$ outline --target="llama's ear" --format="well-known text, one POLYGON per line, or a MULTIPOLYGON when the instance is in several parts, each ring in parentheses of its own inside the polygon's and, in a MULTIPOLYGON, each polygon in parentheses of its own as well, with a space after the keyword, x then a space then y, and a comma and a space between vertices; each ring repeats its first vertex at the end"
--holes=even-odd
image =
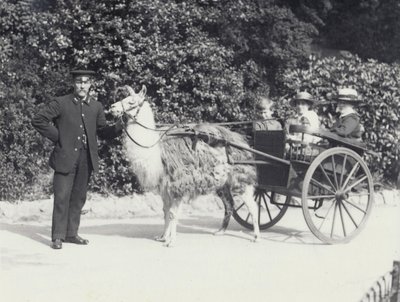
POLYGON ((128 91, 130 96, 132 96, 136 94, 133 88, 127 85, 125 86, 128 91))
POLYGON ((140 95, 144 97, 146 95, 147 91, 147 89, 145 85, 142 85, 142 88, 140 92, 139 93, 140 95))

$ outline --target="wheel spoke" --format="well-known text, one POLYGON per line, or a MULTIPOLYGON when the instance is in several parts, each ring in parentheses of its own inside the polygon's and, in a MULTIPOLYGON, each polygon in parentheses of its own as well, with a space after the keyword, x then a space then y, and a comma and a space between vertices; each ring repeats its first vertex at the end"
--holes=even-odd
POLYGON ((336 166, 334 158, 334 154, 331 158, 333 173, 335 184, 336 184, 336 188, 339 188, 337 177, 336 170, 336 166))
POLYGON ((353 218, 350 212, 347 208, 347 207, 343 202, 342 204, 343 208, 344 208, 347 213, 347 214, 353 223, 356 228, 358 228, 358 226, 354 219, 353 218))
POLYGON ((237 212, 238 212, 240 208, 241 208, 245 205, 244 204, 243 202, 239 207, 234 210, 237 212))
POLYGON ((344 237, 346 237, 347 236, 346 231, 344 220, 343 214, 342 211, 341 203, 339 201, 338 205, 340 217, 341 220, 343 233, 344 237))
POLYGON ((326 213, 325 217, 322 221, 318 229, 319 230, 321 230, 322 227, 331 210, 335 204, 335 202, 334 204, 335 198, 333 198, 327 202, 332 202, 331 206, 328 209, 326 213))
POLYGON ((344 201, 351 205, 355 208, 364 213, 365 215, 367 212, 354 204, 346 199, 344 199, 344 201))
POLYGON ((258 217, 258 223, 260 230, 264 230, 276 224, 283 216, 287 210, 288 206, 286 203, 282 203, 281 206, 271 203, 271 201, 274 201, 276 197, 275 192, 268 191, 264 189, 257 188, 253 195, 253 199, 257 204, 256 208, 253 204, 252 210, 247 207, 242 208, 245 204, 243 201, 237 202, 233 210, 233 217, 238 223, 246 228, 250 229, 254 229, 255 222, 258 217), (258 213, 255 213, 255 209, 258 209, 258 213), (252 216, 253 211, 256 216, 252 216), (265 214, 263 207, 265 206, 265 214), (271 206, 274 204, 275 207, 271 206))
POLYGON ((319 182, 313 178, 312 177, 310 181, 314 184, 321 188, 326 190, 334 194, 336 193, 330 189, 323 184, 319 182))
POLYGON ((334 229, 336 218, 337 207, 338 207, 337 203, 335 203, 334 211, 333 216, 332 226, 331 231, 330 237, 332 238, 333 236, 334 229))
POLYGON ((343 159, 343 163, 340 176, 340 183, 339 181, 340 187, 342 187, 343 177, 345 172, 343 171, 345 171, 345 167, 347 158, 347 154, 346 153, 343 159))
POLYGON ((323 173, 323 174, 333 188, 337 189, 337 187, 335 187, 335 186, 332 182, 330 178, 321 164, 319 166, 323 173))
POLYGON ((359 193, 349 194, 349 197, 364 196, 368 196, 371 194, 368 192, 364 192, 366 193, 359 193))
POLYGON ((267 203, 265 196, 263 196, 263 200, 265 205, 266 205, 266 210, 271 221, 272 221, 272 217, 268 206, 267 203))
POLYGON ((357 172, 360 166, 360 164, 358 161, 354 166, 349 174, 346 179, 342 186, 342 188, 345 188, 353 175, 354 175, 357 169, 357 172))
MULTIPOLYGON (((271 195, 266 194, 268 195, 266 196, 268 196, 271 203, 272 204, 280 210, 278 211, 281 211, 283 207, 281 205, 272 203, 272 201, 276 200, 275 199, 275 195, 276 196, 275 192, 271 192, 271 195)), ((264 202, 266 206, 267 209, 268 207, 268 206, 266 201, 264 198, 264 202)))
POLYGON ((314 199, 329 198, 333 198, 336 196, 332 194, 329 195, 319 195, 311 196, 307 196, 307 199, 314 199))
POLYGON ((366 179, 367 179, 367 175, 363 176, 362 178, 355 182, 351 185, 343 190, 344 192, 345 193, 346 193, 356 186, 362 182, 366 179))

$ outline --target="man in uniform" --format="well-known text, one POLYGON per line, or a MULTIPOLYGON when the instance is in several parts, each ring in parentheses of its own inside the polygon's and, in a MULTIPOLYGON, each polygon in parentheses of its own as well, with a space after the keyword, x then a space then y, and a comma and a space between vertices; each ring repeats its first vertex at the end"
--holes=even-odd
POLYGON ((54 170, 53 186, 54 192, 54 203, 52 221, 52 248, 61 250, 63 242, 87 245, 89 241, 79 236, 78 232, 81 212, 86 200, 88 182, 92 172, 97 172, 99 166, 96 133, 103 139, 116 137, 122 133, 122 124, 119 120, 114 126, 107 126, 103 106, 90 93, 95 72, 90 70, 75 70, 71 72, 74 82, 74 92, 54 99, 35 115, 32 121, 32 125, 40 134, 54 142, 54 149, 50 157, 49 164, 54 170))

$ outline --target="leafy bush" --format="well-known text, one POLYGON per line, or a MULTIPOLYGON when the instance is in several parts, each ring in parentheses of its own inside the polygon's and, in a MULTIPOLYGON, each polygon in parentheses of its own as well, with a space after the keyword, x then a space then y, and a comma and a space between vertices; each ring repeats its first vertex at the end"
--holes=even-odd
MULTIPOLYGON (((365 131, 363 135, 363 141, 367 143, 369 149, 378 153, 379 158, 369 158, 369 165, 372 171, 390 177, 395 165, 399 160, 400 148, 398 143, 399 139, 400 93, 398 86, 400 71, 400 66, 396 64, 390 65, 373 60, 363 61, 358 56, 350 56, 346 59, 327 58, 318 60, 311 57, 308 68, 287 70, 282 77, 282 92, 288 95, 281 99, 278 106, 280 114, 284 115, 290 111, 288 101, 295 92, 301 90, 307 90, 317 98, 322 103, 331 101, 332 96, 336 94, 338 88, 347 87, 355 88, 363 100, 364 105, 358 108, 365 131)), ((319 106, 319 113, 325 126, 329 128, 336 117, 332 106, 319 106)))
POLYGON ((25 79, 21 79, 16 76, 15 81, 11 84, 4 80, 4 75, 0 77, 0 116, 3 116, 0 120, 0 183, 0 200, 12 200, 21 198, 23 196, 26 198, 37 198, 49 193, 50 184, 48 163, 46 155, 50 149, 50 145, 34 131, 31 126, 30 121, 34 113, 34 101, 32 97, 32 88, 29 83, 29 77, 28 70, 24 69, 27 73, 25 79))
MULTIPOLYGON (((33 192, 31 185, 44 186, 44 192, 49 192, 49 181, 39 182, 37 178, 48 179, 39 175, 51 175, 46 163, 52 145, 39 136, 31 127, 29 122, 37 108, 46 103, 54 96, 64 94, 71 91, 68 69, 76 65, 95 69, 100 73, 95 89, 99 99, 106 108, 113 102, 116 88, 126 84, 135 85, 137 89, 144 83, 148 88, 148 98, 153 105, 159 122, 189 122, 242 120, 252 118, 258 93, 269 91, 269 86, 274 84, 275 74, 287 66, 295 66, 303 61, 306 56, 306 48, 315 32, 314 27, 297 20, 290 10, 275 2, 246 0, 237 2, 224 0, 219 1, 205 0, 188 1, 172 0, 141 0, 137 1, 115 0, 91 0, 85 1, 63 0, 5 0, 0 3, 0 66, 2 70, 0 77, 1 95, 0 114, 9 116, 2 121, 0 141, 1 146, 1 199, 17 199, 33 192)), ((114 140, 101 146, 101 172, 92 183, 92 190, 123 194, 138 190, 134 175, 123 158, 120 140, 114 140)))

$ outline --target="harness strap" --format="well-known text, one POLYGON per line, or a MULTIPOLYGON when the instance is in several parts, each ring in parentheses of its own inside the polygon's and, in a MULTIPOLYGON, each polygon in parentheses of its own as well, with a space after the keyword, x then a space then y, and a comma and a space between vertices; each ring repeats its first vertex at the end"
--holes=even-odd
MULTIPOLYGON (((143 148, 151 148, 158 144, 163 138, 164 136, 168 134, 169 131, 173 129, 176 125, 173 125, 163 132, 162 134, 156 142, 150 145, 144 145, 138 142, 131 136, 127 130, 126 124, 123 120, 123 129, 126 134, 132 142, 133 142, 137 145, 143 148)), ((154 129, 146 127, 135 120, 133 122, 144 128, 150 130, 155 131, 154 129)), ((130 116, 128 115, 128 117, 132 117, 130 116)))

